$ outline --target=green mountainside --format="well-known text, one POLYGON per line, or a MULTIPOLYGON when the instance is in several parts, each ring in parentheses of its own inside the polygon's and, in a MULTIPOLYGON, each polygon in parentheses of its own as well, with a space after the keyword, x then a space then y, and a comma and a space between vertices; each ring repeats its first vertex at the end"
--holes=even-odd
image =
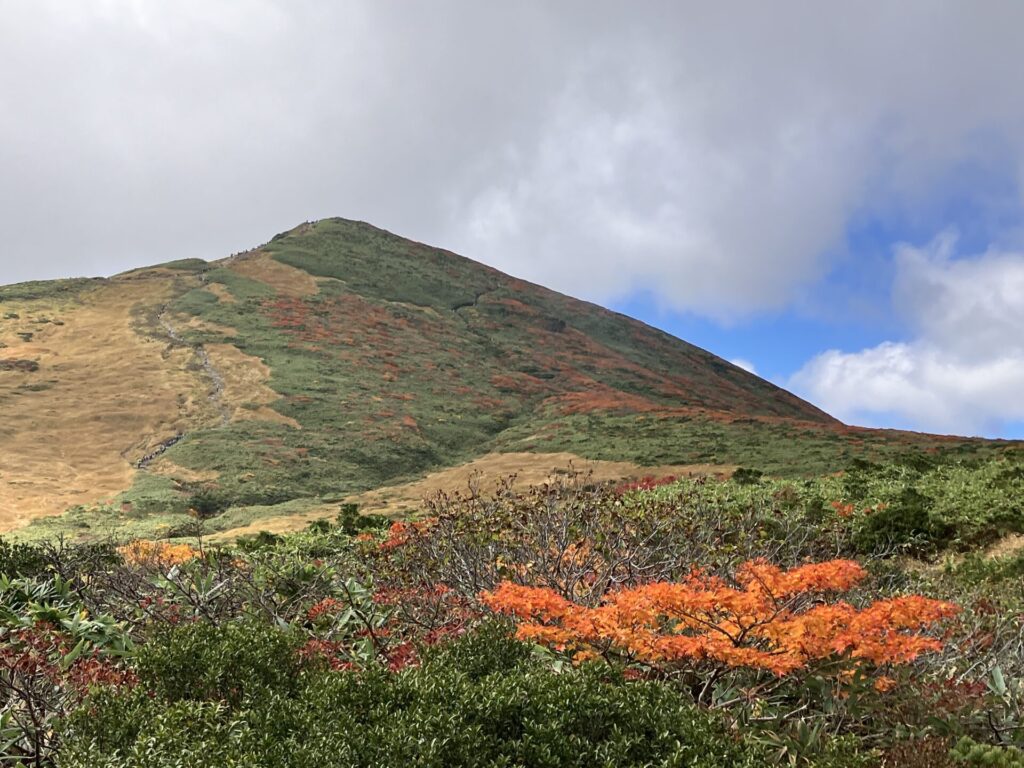
MULTIPOLYGON (((46 397, 24 387, 45 386, 60 391, 59 353, 63 338, 87 315, 81 307, 130 306, 130 331, 160 355, 162 370, 127 371, 121 376, 126 393, 141 385, 176 397, 177 411, 148 415, 134 440, 109 445, 130 472, 130 483, 92 504, 77 504, 71 515, 37 524, 39 532, 70 524, 80 531, 147 521, 172 528, 188 519, 189 510, 221 519, 214 527, 224 529, 273 513, 282 515, 497 453, 570 453, 583 459, 631 462, 639 466, 678 465, 744 466, 788 476, 834 471, 854 460, 910 450, 989 451, 993 443, 846 427, 815 407, 714 355, 635 320, 503 274, 466 258, 396 236, 364 223, 331 219, 297 227, 258 249, 213 263, 189 258, 103 280, 27 284, 0 289, 0 304, 21 323, 61 318, 41 350, 28 346, 12 356, 42 368, 0 373, 18 384, 1 403, 42 404, 46 397)), ((139 355, 126 348, 117 365, 139 355)), ((104 396, 127 408, 116 390, 104 396)), ((106 348, 129 342, 113 337, 106 348)))
POLYGON ((188 258, 103 279, 26 283, 0 291, 0 764, 54 768, 457 766, 688 766, 692 768, 945 768, 1024 765, 1024 444, 849 427, 754 375, 643 324, 361 223, 335 219, 299 226, 259 248, 212 263, 188 258))

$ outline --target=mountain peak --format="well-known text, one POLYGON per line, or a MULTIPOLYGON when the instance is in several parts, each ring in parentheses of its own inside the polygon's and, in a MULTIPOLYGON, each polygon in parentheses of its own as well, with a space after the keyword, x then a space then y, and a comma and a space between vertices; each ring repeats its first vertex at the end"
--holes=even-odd
POLYGON ((123 508, 146 525, 181 525, 197 494, 212 497, 221 526, 273 510, 284 516, 316 504, 492 456, 554 455, 644 465, 732 467, 740 464, 786 475, 830 469, 839 458, 934 442, 931 438, 850 429, 806 402, 713 354, 624 316, 510 276, 456 254, 411 241, 362 222, 333 218, 298 225, 256 249, 212 263, 187 258, 97 281, 59 281, 0 289, 0 400, 12 414, 0 432, 0 455, 8 457, 0 477, 0 525, 14 526, 80 504, 83 526, 124 523, 109 511, 123 508))

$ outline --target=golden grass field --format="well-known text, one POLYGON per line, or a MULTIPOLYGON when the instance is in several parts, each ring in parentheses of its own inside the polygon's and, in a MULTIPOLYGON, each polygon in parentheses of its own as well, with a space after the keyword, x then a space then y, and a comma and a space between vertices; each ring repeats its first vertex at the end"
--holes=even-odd
POLYGON ((308 273, 275 260, 266 254, 256 251, 226 260, 225 264, 234 272, 266 284, 274 288, 280 297, 302 297, 316 294, 319 290, 317 280, 308 273))
POLYGON ((135 471, 133 463, 160 442, 202 420, 205 409, 204 383, 187 368, 189 350, 169 346, 137 332, 133 308, 161 303, 173 285, 167 276, 146 274, 115 279, 82 295, 78 301, 62 303, 43 301, 2 304, 0 315, 18 314, 18 319, 5 319, 0 327, 0 358, 36 360, 40 368, 36 372, 0 371, 0 405, 4 414, 0 428, 0 530, 9 530, 40 516, 58 514, 71 505, 94 503, 129 488, 135 471), (18 333, 33 333, 32 339, 25 341, 18 333))
MULTIPOLYGON (((201 426, 215 424, 225 411, 230 419, 265 419, 298 427, 297 423, 267 406, 280 396, 265 384, 271 373, 263 361, 225 343, 206 347, 209 362, 223 378, 223 390, 213 402, 209 377, 196 367, 194 351, 147 333, 139 310, 153 308, 168 300, 182 281, 196 281, 163 269, 146 269, 120 275, 74 298, 2 302, 0 315, 0 359, 37 362, 39 370, 0 369, 0 532, 15 529, 38 517, 58 514, 74 505, 89 505, 108 500, 130 487, 136 472, 135 463, 166 439, 201 426)), ((289 266, 267 268, 266 282, 281 283, 286 277, 308 289, 304 281, 296 281, 289 266)), ((197 474, 164 464, 157 470, 190 481, 197 474)), ((245 268, 249 275, 259 275, 262 260, 245 268)), ((225 290, 215 290, 220 301, 233 300, 225 290)), ((188 322, 170 317, 169 322, 188 322)))
MULTIPOLYGON (((711 465, 671 465, 644 467, 628 462, 588 460, 570 453, 491 453, 464 464, 435 472, 415 481, 382 488, 349 497, 346 502, 359 504, 360 512, 387 515, 415 512, 422 507, 422 502, 440 492, 467 491, 472 483, 482 492, 492 492, 501 480, 515 474, 513 486, 521 488, 546 482, 569 471, 588 473, 597 481, 610 481, 644 477, 729 476, 736 467, 711 465)), ((213 540, 227 540, 264 531, 279 533, 300 530, 314 520, 336 517, 339 510, 337 504, 314 508, 302 514, 263 519, 253 524, 215 534, 213 540)))

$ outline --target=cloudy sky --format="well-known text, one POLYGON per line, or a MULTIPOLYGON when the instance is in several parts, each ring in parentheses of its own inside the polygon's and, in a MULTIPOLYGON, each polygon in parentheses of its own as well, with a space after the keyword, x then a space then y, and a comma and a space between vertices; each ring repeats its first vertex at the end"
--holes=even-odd
POLYGON ((446 247, 537 282, 632 314, 757 371, 854 424, 1024 438, 1024 185, 1024 2, 663 2, 416 0, 0 0, 0 282, 105 273, 180 257, 217 258, 257 244, 301 221, 334 215, 362 219, 415 239, 446 247))

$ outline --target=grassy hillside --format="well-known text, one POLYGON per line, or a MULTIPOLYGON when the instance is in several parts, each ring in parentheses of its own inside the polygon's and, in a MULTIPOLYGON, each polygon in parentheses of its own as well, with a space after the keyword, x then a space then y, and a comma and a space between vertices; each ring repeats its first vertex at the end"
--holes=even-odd
POLYGON ((258 249, 211 264, 188 258, 104 280, 27 284, 0 289, 0 402, 17 405, 21 421, 0 431, 0 451, 22 457, 16 466, 0 466, 0 497, 8 527, 74 507, 68 515, 39 521, 26 535, 46 536, 58 531, 93 536, 129 527, 146 535, 184 531, 198 514, 214 531, 248 526, 262 518, 316 512, 352 495, 500 453, 572 454, 582 460, 629 462, 637 475, 650 465, 746 466, 789 477, 838 470, 854 459, 913 451, 992 452, 998 444, 848 428, 805 402, 707 352, 636 321, 514 278, 452 253, 412 242, 362 223, 333 219, 299 226, 258 249))

